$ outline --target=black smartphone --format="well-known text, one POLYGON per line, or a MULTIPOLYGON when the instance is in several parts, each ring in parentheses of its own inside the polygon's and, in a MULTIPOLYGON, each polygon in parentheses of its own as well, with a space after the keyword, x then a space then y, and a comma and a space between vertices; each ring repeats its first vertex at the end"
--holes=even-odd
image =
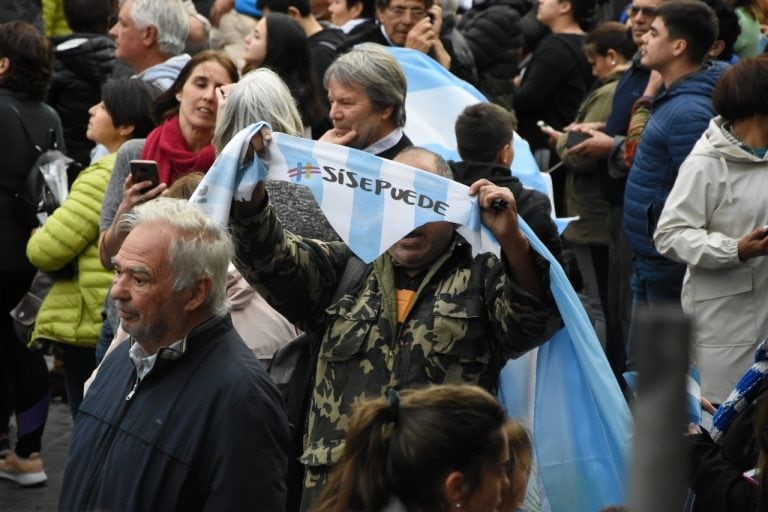
POLYGON ((151 181, 151 185, 144 190, 147 190, 156 187, 159 183, 158 169, 156 161, 150 160, 131 160, 129 163, 130 171, 132 176, 132 180, 134 184, 146 181, 151 181))
POLYGON ((568 131, 567 134, 566 144, 566 148, 570 148, 578 144, 591 137, 591 135, 585 132, 575 131, 568 131))

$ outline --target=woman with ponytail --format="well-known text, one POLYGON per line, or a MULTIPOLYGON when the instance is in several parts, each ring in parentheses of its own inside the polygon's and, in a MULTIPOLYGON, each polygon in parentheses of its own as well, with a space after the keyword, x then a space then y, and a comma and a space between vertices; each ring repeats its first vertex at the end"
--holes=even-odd
POLYGON ((441 385, 403 392, 402 400, 394 390, 389 391, 388 398, 362 402, 351 417, 343 454, 332 473, 315 512, 377 511, 390 512, 445 512, 449 510, 490 511, 500 506, 502 493, 510 486, 506 471, 509 460, 508 444, 504 427, 507 420, 503 409, 489 393, 478 387, 467 385, 441 385))

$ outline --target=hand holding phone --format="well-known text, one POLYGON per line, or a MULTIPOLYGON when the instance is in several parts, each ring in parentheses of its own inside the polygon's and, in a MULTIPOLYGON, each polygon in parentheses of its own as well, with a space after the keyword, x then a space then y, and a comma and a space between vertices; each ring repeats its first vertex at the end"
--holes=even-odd
POLYGON ((129 165, 133 183, 135 184, 147 181, 151 182, 150 187, 146 187, 141 191, 143 192, 156 187, 159 183, 159 179, 157 163, 152 160, 130 160, 129 165))
POLYGON ((566 144, 566 148, 570 148, 592 137, 593 136, 588 133, 580 131, 568 131, 567 134, 566 144))

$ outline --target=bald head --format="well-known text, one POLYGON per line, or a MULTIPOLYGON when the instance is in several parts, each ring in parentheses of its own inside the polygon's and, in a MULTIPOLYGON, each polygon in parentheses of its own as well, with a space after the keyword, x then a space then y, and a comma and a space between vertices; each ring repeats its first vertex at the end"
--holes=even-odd
POLYGON ((424 148, 415 146, 404 148, 393 160, 440 176, 449 179, 453 179, 453 175, 449 165, 440 155, 424 148))

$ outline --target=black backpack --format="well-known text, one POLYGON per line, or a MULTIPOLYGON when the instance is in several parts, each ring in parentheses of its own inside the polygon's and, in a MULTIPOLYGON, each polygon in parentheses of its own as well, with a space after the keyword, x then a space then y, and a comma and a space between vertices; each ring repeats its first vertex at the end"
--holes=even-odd
MULTIPOLYGON (((321 340, 314 334, 304 333, 276 351, 270 364, 268 372, 283 395, 290 429, 291 444, 289 454, 289 462, 286 479, 288 501, 285 512, 297 512, 300 507, 303 487, 304 467, 299 459, 303 452, 303 441, 314 384, 315 373, 321 340)), ((337 302, 343 295, 353 292, 360 284, 369 266, 354 255, 350 255, 332 300, 331 304, 337 302)))
POLYGON ((68 177, 78 174, 82 166, 59 150, 56 140, 56 134, 54 129, 50 128, 47 134, 46 149, 41 148, 32 138, 18 110, 14 107, 15 111, 26 137, 31 146, 36 150, 37 156, 24 181, 18 189, 12 193, 14 200, 14 213, 25 228, 31 230, 39 225, 37 214, 41 213, 50 214, 59 206, 59 202, 46 181, 43 174, 43 169, 55 168, 68 177))

